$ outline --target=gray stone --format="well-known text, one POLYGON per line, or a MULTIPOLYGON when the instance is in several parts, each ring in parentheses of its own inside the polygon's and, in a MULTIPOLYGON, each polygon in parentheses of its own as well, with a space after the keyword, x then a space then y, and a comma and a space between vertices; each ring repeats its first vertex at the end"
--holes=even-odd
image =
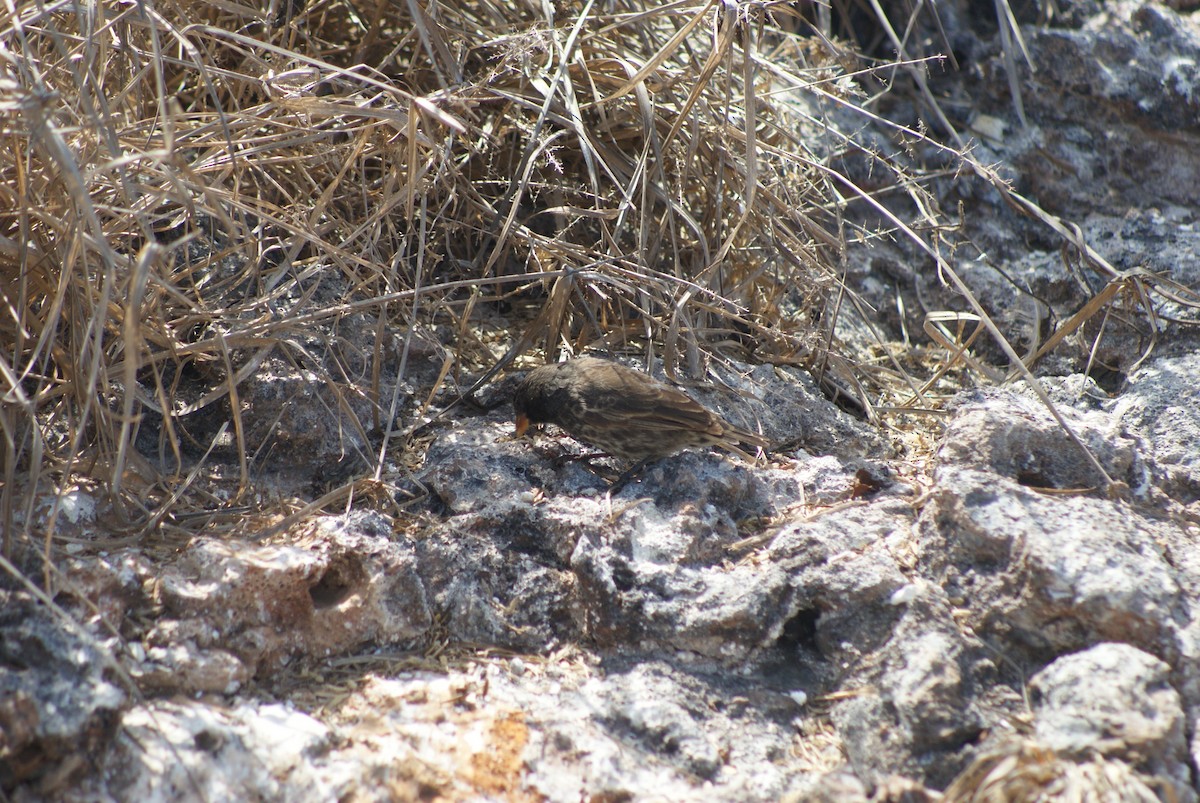
POLYGON ((1130 377, 1129 387, 1113 405, 1114 414, 1122 421, 1143 434, 1149 442, 1154 461, 1163 474, 1161 482, 1163 490, 1172 497, 1186 504, 1200 501, 1200 454, 1195 446, 1200 442, 1200 384, 1196 381, 1200 373, 1200 356, 1193 352, 1179 357, 1166 357, 1149 362, 1130 377))
POLYGON ((0 590, 0 791, 7 795, 20 783, 50 798, 87 771, 89 762, 103 757, 104 748, 115 733, 121 709, 127 704, 126 692, 105 678, 108 667, 102 653, 111 648, 77 627, 68 626, 26 593, 0 590))
POLYGON ((1164 662, 1127 644, 1106 643, 1057 659, 1031 679, 1030 689, 1035 715, 1035 732, 1039 741, 1061 755, 1084 756, 1100 754, 1111 759, 1122 759, 1149 777, 1170 782, 1172 799, 1191 802, 1198 799, 1191 780, 1184 717, 1180 695, 1170 684, 1170 667, 1164 662))

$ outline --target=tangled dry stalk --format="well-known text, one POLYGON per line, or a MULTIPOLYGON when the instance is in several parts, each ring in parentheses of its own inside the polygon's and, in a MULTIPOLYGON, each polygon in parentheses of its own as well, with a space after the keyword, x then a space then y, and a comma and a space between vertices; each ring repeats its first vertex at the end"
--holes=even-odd
MULTIPOLYGON (((858 405, 936 406, 911 362, 892 357, 881 366, 846 352, 834 331, 839 315, 870 316, 838 282, 847 237, 879 234, 854 229, 839 214, 847 199, 876 196, 832 167, 841 152, 811 152, 832 111, 859 108, 849 73, 867 63, 834 40, 796 34, 790 4, 683 0, 649 9, 637 2, 574 2, 551 7, 495 0, 457 5, 376 3, 369 18, 344 1, 252 5, 167 0, 151 4, 9 3, 0 16, 0 175, 0 259, 3 473, 0 514, 7 555, 15 532, 51 542, 64 493, 82 484, 105 490, 133 534, 180 525, 182 512, 255 507, 247 491, 262 444, 249 441, 238 386, 277 353, 331 392, 349 427, 361 435, 392 425, 413 342, 435 343, 442 365, 438 383, 530 349, 636 349, 697 373, 710 355, 806 365, 857 397, 858 405), (235 455, 234 493, 215 495, 205 458, 220 447, 235 455), (338 349, 339 328, 349 322, 377 333, 373 350, 347 362, 338 349), (497 343, 481 322, 483 310, 503 310, 513 328, 497 343), (404 332, 398 354, 385 350, 383 332, 404 332), (186 422, 207 415, 222 426, 198 431, 186 422), (369 401, 371 421, 355 415, 351 401, 369 401)), ((921 183, 851 137, 843 150, 865 152, 916 198, 921 183)), ((964 164, 998 187, 1003 183, 961 154, 964 164)), ((970 359, 965 345, 946 342, 956 362, 970 359)), ((900 232, 922 239, 878 203, 900 232)), ((428 407, 438 387, 419 391, 428 407)))
MULTIPOLYGON (((276 348, 339 384, 295 336, 306 329, 334 336, 339 318, 359 314, 410 333, 448 323, 463 336, 445 352, 455 366, 474 367, 494 359, 471 334, 473 312, 504 301, 538 328, 527 335, 548 347, 657 342, 673 363, 718 346, 780 359, 812 355, 839 242, 813 213, 830 194, 793 133, 801 128, 783 103, 754 97, 755 48, 733 47, 762 30, 765 16, 745 17, 696 2, 650 11, 586 4, 566 26, 496 2, 456 10, 378 5, 375 20, 358 19, 349 5, 327 2, 296 9, 293 19, 245 6, 182 2, 147 5, 30 5, 11 10, 4 25, 5 191, 3 270, 7 319, 4 331, 5 522, 33 521, 36 492, 88 476, 125 503, 132 524, 161 520, 163 506, 179 504, 190 467, 181 452, 178 421, 218 403, 228 412, 245 482, 249 471, 237 387, 276 348), (151 466, 133 446, 145 414, 162 416, 161 465, 151 466), (178 388, 196 376, 208 387, 184 405, 178 388), (332 274, 347 291, 337 299, 321 298, 321 285, 332 274)), ((369 395, 383 408, 381 354, 369 370, 369 395)), ((777 62, 796 44, 776 36, 777 62)), ((796 61, 794 90, 811 79, 796 61)))

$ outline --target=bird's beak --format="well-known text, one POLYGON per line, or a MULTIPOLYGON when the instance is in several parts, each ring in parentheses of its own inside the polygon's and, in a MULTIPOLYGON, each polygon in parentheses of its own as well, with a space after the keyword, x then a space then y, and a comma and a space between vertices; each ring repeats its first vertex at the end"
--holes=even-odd
POLYGON ((527 416, 522 413, 518 413, 515 418, 515 434, 518 438, 523 437, 529 427, 530 422, 527 416))

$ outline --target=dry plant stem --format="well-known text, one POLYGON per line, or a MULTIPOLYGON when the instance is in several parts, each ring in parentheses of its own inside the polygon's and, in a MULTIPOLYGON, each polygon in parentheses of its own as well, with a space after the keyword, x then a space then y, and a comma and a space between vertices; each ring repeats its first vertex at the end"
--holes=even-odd
MULTIPOLYGON (((1110 493, 1120 492, 1120 486, 1111 479, 1092 454, 1067 425, 1027 366, 985 313, 978 301, 944 259, 928 244, 871 197, 845 178, 832 171, 827 171, 828 176, 872 206, 929 255, 971 305, 993 338, 1009 358, 1016 372, 1022 376, 1068 435, 1084 453, 1091 464, 1106 481, 1110 493)), ((1035 203, 1015 192, 991 170, 961 152, 955 152, 966 166, 1021 209, 1042 221, 1085 255, 1090 263, 1102 269, 1111 280, 1122 275, 1084 241, 1077 227, 1073 231, 1058 218, 1044 211, 1035 203)), ((823 93, 830 101, 841 104, 903 134, 939 148, 947 148, 918 132, 891 122, 860 108, 851 105, 834 95, 823 93)), ((1148 314, 1153 315, 1147 288, 1150 281, 1137 283, 1137 291, 1148 314)), ((1200 295, 1188 288, 1181 288, 1181 294, 1194 306, 1200 306, 1200 295)), ((1153 282, 1175 287, 1174 283, 1155 277, 1153 282)), ((1072 325, 1076 327, 1083 321, 1072 318, 1072 325)), ((1148 351, 1140 358, 1139 363, 1148 356, 1148 351)))
MULTIPOLYGON (((955 285, 975 310, 990 333, 1012 363, 1016 366, 1029 387, 1038 397, 1062 429, 1081 451, 1092 466, 1105 481, 1105 494, 1114 497, 1124 497, 1128 489, 1122 483, 1118 483, 1111 478, 1092 452, 1081 440, 1063 418, 1039 381, 1026 367, 1015 350, 984 311, 981 305, 958 275, 940 256, 935 256, 955 285)), ((933 249, 928 248, 927 252, 933 255, 933 249)), ((914 232, 909 235, 916 237, 914 232)))
POLYGON ((123 315, 123 348, 126 355, 124 363, 123 380, 124 388, 121 419, 111 485, 113 497, 120 497, 124 472, 133 433, 133 425, 135 421, 134 406, 137 384, 137 372, 140 367, 143 344, 141 336, 141 307, 150 273, 151 264, 156 262, 160 256, 160 249, 156 244, 150 243, 144 246, 134 267, 123 315))
MULTIPOLYGON (((539 145, 540 135, 560 86, 569 79, 568 66, 584 22, 588 19, 594 0, 587 0, 574 25, 562 49, 553 80, 546 92, 543 104, 516 174, 520 178, 510 185, 498 207, 498 214, 504 218, 495 239, 494 246, 482 269, 482 276, 488 276, 499 258, 507 249, 508 238, 519 204, 520 197, 524 195, 535 155, 549 146, 557 136, 567 134, 566 130, 558 132, 539 145)), ((580 143, 587 141, 581 124, 576 132, 580 135, 580 143)))
POLYGON ((250 481, 247 457, 247 447, 239 397, 237 388, 239 383, 234 379, 235 373, 229 354, 229 349, 221 332, 217 330, 215 334, 225 369, 226 387, 229 397, 231 413, 234 429, 240 473, 238 497, 248 489, 250 481))
POLYGON ((978 336, 984 331, 984 326, 976 314, 947 311, 927 313, 922 327, 930 339, 950 353, 946 363, 928 380, 922 389, 922 393, 928 390, 960 360, 964 361, 974 371, 994 383, 999 384, 1005 382, 1005 377, 994 369, 977 360, 971 355, 969 350, 978 336), (964 323, 976 323, 975 327, 965 340, 960 336, 953 336, 944 327, 945 322, 953 322, 959 324, 959 334, 964 323))
MULTIPOLYGON (((1110 300, 1121 289, 1132 289, 1136 294, 1142 307, 1151 318, 1150 329, 1152 336, 1151 343, 1129 370, 1133 370, 1148 358, 1156 341, 1158 329, 1155 318, 1154 306, 1150 298, 1150 289, 1175 303, 1200 309, 1200 291, 1182 286, 1164 277, 1155 275, 1141 267, 1121 273, 1089 245, 1077 225, 1064 223, 1061 219, 1044 211, 1034 202, 1017 193, 1009 191, 1006 196, 1012 199, 1019 208, 1039 219, 1070 243, 1087 259, 1089 264, 1098 269, 1109 279, 1109 283, 1097 296, 1110 300)), ((1058 329, 1073 331, 1083 324, 1100 307, 1092 300, 1083 309, 1062 325, 1058 329), (1088 317, 1080 317, 1086 309, 1088 317)), ((1030 366, 1049 350, 1043 345, 1029 362, 1030 366)), ((1066 336, 1056 331, 1050 340, 1056 343, 1066 336)))
POLYGON ((618 99, 643 83, 647 77, 657 72, 660 68, 675 52, 695 27, 705 20, 708 11, 718 0, 710 0, 707 4, 702 8, 657 52, 627 81, 602 101, 596 102, 610 102, 618 99))
POLYGON ((1023 104, 1020 73, 1016 61, 1016 49, 1019 48, 1024 61, 1031 71, 1036 69, 1027 50, 1017 22, 1008 0, 994 0, 998 26, 1001 38, 1001 49, 1010 93, 1016 113, 1023 127, 1028 126, 1023 104))
POLYGON ((31 481, 26 491, 24 510, 22 515, 27 527, 29 522, 33 521, 33 511, 38 497, 37 490, 43 464, 43 440, 37 423, 35 404, 28 397, 12 368, 4 359, 0 357, 0 374, 3 378, 7 389, 0 399, 0 425, 3 429, 5 457, 4 468, 4 487, 0 491, 0 528, 3 532, 0 546, 6 558, 11 557, 16 531, 15 523, 16 473, 18 443, 25 443, 20 433, 27 428, 29 432, 29 459, 31 481))
POLYGON ((199 479, 211 453, 223 440, 229 426, 229 422, 223 422, 219 429, 211 439, 206 451, 203 455, 195 464, 183 481, 175 485, 171 490, 169 498, 154 511, 148 518, 143 528, 143 533, 149 533, 155 531, 161 524, 165 518, 177 509, 189 490, 199 479))
MULTIPOLYGON (((263 346, 234 374, 234 381, 239 384, 257 371, 279 341, 270 336, 280 327, 298 328, 304 325, 337 318, 349 313, 374 308, 384 308, 392 302, 414 299, 418 293, 415 289, 377 296, 293 316, 284 321, 274 321, 248 324, 245 328, 225 333, 221 336, 226 348, 245 348, 258 345, 263 346)), ((527 282, 532 278, 561 278, 567 271, 551 271, 545 273, 492 277, 486 280, 465 280, 440 283, 424 289, 427 293, 492 284, 496 285, 527 282)), ((138 394, 139 402, 160 413, 182 416, 196 412, 228 395, 230 387, 226 384, 209 392, 193 403, 168 410, 144 394, 138 394)), ((219 354, 221 346, 215 338, 180 345, 170 354, 160 354, 149 360, 146 364, 172 359, 209 354, 215 349, 219 354)), ((117 362, 114 367, 124 368, 124 362, 117 362)))
MULTIPOLYGON (((928 106, 933 112, 941 126, 949 133, 960 148, 965 147, 960 135, 941 109, 933 92, 929 88, 924 72, 918 69, 910 69, 908 73, 927 101, 928 106)), ((892 42, 901 60, 909 60, 903 42, 899 38, 882 8, 878 0, 869 0, 871 6, 875 13, 876 18, 892 42)))
POLYGON ((444 40, 439 34, 436 27, 430 24, 430 20, 424 8, 417 0, 407 0, 407 5, 422 42, 429 53, 431 63, 440 67, 436 72, 444 87, 450 83, 462 83, 463 77, 444 40), (443 75, 443 71, 450 71, 449 77, 443 75))
POLYGON ((269 527, 265 528, 250 536, 250 540, 257 542, 265 541, 287 531, 295 525, 326 509, 335 503, 350 499, 356 485, 367 480, 358 480, 335 488, 320 497, 288 515, 269 527))
MULTIPOLYGON (((683 360, 698 371, 716 348, 755 349, 758 356, 796 362, 812 351, 807 334, 779 317, 781 298, 803 286, 805 311, 818 305, 826 280, 825 251, 842 243, 797 209, 833 209, 796 162, 786 177, 765 165, 777 156, 763 136, 789 130, 796 112, 756 94, 761 9, 693 0, 634 10, 589 2, 540 27, 500 2, 477 5, 373 4, 361 39, 343 51, 329 28, 298 31, 238 5, 158 6, 5 6, 13 20, 0 34, 0 44, 15 56, 15 85, 1 87, 0 103, 25 115, 0 125, 26 157, 0 161, 21 202, 0 246, 0 271, 22 269, 22 302, 46 317, 20 321, 38 341, 14 340, 6 392, 37 386, 4 412, 7 478, 31 467, 33 499, 53 468, 59 502, 80 466, 104 466, 109 491, 139 517, 141 531, 166 528, 191 506, 219 507, 229 500, 208 492, 209 472, 193 469, 184 418, 228 402, 242 488, 271 453, 270 422, 247 418, 245 382, 277 356, 317 375, 321 398, 344 425, 362 430, 354 380, 370 376, 369 408, 382 425, 386 311, 409 327, 404 353, 409 355, 423 326, 453 318, 461 337, 443 355, 439 387, 452 369, 483 364, 470 306, 505 300, 524 315, 533 283, 545 283, 550 310, 530 331, 550 348, 637 347, 652 355, 666 338, 667 371, 683 360), (319 354, 309 343, 366 314, 377 315, 375 357, 353 374, 334 348, 319 354), (159 451, 171 488, 151 487, 156 509, 145 510, 133 484, 154 474, 154 462, 138 463, 139 417, 159 413, 159 451), (400 30, 386 63, 406 75, 405 88, 366 64, 381 63, 371 45, 400 30), (345 288, 345 303, 318 309, 330 287, 345 288), (66 436, 43 451, 38 426, 66 436), (480 257, 500 276, 465 275, 480 257), (784 251, 776 265, 746 255, 784 251), (352 68, 333 65, 355 51, 363 54, 352 68), (510 272, 525 253, 529 272, 510 272), (490 243, 488 224, 505 227, 490 243), (699 25, 717 22, 711 40, 699 25)), ((8 524, 22 516, 9 479, 0 508, 8 524)), ((215 455, 211 429, 193 439, 202 466, 215 455)), ((403 412, 403 388, 396 389, 389 425, 403 412)), ((391 445, 371 456, 377 477, 391 445)), ((421 390, 423 415, 438 389, 421 390)), ((402 354, 400 379, 412 371, 402 354)))
POLYGON ((941 254, 867 193, 861 191, 856 185, 833 172, 832 176, 894 223, 910 240, 933 259, 941 272, 950 279, 954 286, 973 309, 996 343, 1010 360, 1062 429, 1081 451, 1092 466, 1104 480, 1106 494, 1113 496, 1123 496, 1126 489, 1111 478, 1088 447, 1083 443, 1063 418, 1041 384, 1025 365, 1015 350, 988 315, 972 292, 941 254))
MULTIPOLYGON (((419 220, 417 258, 409 326, 405 338, 387 417, 387 421, 373 477, 377 481, 381 480, 383 469, 386 463, 386 457, 400 404, 400 392, 407 369, 407 364, 417 320, 425 267, 424 259, 427 245, 427 197, 423 195, 421 199, 421 212, 419 220)), ((437 384, 445 375, 444 371, 437 384)), ((437 390, 436 385, 433 392, 437 390)))
MULTIPOLYGON (((1052 335, 1044 341, 1037 351, 1025 361, 1026 368, 1031 368, 1043 357, 1097 314, 1100 310, 1105 309, 1117 294, 1137 281, 1134 277, 1128 276, 1110 280, 1101 292, 1092 296, 1084 306, 1068 319, 1060 324, 1052 335)), ((1138 362, 1139 364, 1149 353, 1149 348, 1138 362)), ((1013 371, 1010 377, 1017 373, 1013 371)), ((1099 343, 1099 336, 1095 341, 1099 343)))
MULTIPOLYGON (((285 62, 298 61, 327 75, 341 75, 345 71, 325 61, 232 31, 201 24, 187 26, 179 31, 180 36, 203 34, 214 39, 225 39, 240 44, 249 51, 264 50, 282 58, 285 62)), ((425 113, 442 125, 465 135, 469 129, 459 120, 443 110, 428 99, 404 91, 394 84, 375 79, 356 72, 352 77, 358 82, 372 87, 387 95, 413 103, 425 113)), ((340 109, 340 111, 395 121, 407 126, 407 115, 393 110, 373 108, 357 107, 340 109)))
MULTIPOLYGON (((710 54, 699 75, 691 92, 676 116, 671 128, 664 138, 661 146, 664 151, 675 139, 694 106, 699 100, 721 61, 731 49, 737 27, 737 7, 731 3, 724 5, 723 23, 720 28, 720 39, 710 54)), ((706 6, 697 13, 693 22, 703 19, 710 6, 706 6)), ((618 92, 606 99, 610 102, 623 93, 618 92)), ((747 92, 751 92, 752 88, 748 83, 743 89, 747 92)), ((680 31, 689 31, 692 22, 680 31)), ((747 109, 748 114, 753 110, 747 109)))

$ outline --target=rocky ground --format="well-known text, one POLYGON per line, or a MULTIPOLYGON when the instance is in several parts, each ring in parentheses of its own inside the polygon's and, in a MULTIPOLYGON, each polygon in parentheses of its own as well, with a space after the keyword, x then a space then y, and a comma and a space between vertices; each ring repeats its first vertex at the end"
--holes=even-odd
MULTIPOLYGON (((1200 341, 1196 314, 1163 280, 1200 288, 1200 12, 1149 3, 1078 4, 1048 24, 1022 28, 1035 72, 1022 78, 1023 127, 1007 90, 995 26, 947 13, 946 28, 962 69, 934 77, 933 91, 956 101, 981 163, 996 165, 1019 193, 1069 222, 1120 275, 1114 278, 1064 252, 1062 239, 980 183, 947 174, 928 183, 943 209, 961 208, 966 247, 950 260, 1005 333, 1018 344, 1047 322, 1065 321, 1111 280, 1122 288, 1111 311, 1036 366, 1061 422, 1023 381, 963 390, 925 428, 938 442, 922 453, 911 436, 873 427, 830 403, 807 374, 788 367, 723 365, 696 398, 739 423, 754 423, 783 449, 754 466, 717 453, 687 453, 654 465, 615 495, 582 464, 556 459, 581 447, 554 431, 514 441, 508 407, 448 418, 410 482, 406 516, 353 511, 247 540, 200 539, 150 550, 113 541, 107 549, 76 548, 54 580, 61 617, 19 586, 0 590, 0 783, 8 800, 826 800, 996 800, 1063 799, 1196 801, 1200 742, 1200 341)), ((928 258, 899 240, 855 247, 847 278, 893 336, 920 337, 925 310, 965 308, 928 258)), ((62 534, 85 540, 116 530, 100 502, 83 488, 60 513, 62 534)), ((275 388, 265 370, 243 391, 267 420, 275 388)), ((295 430, 330 415, 314 395, 311 407, 289 400, 295 430)), ((1003 355, 981 339, 978 354, 1003 365, 1003 355)))

